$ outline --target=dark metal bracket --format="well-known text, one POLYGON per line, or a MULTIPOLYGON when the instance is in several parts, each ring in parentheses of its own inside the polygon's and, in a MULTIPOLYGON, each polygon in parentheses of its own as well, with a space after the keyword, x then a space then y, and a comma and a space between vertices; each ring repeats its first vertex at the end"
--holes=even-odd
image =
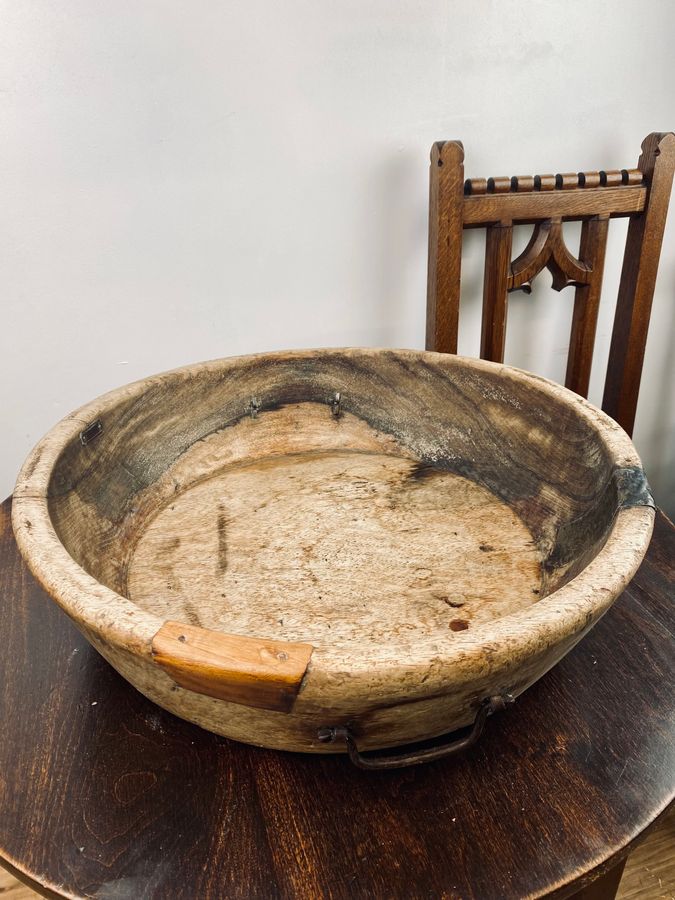
POLYGON ((490 696, 481 703, 470 732, 464 737, 424 749, 392 755, 365 755, 358 749, 354 736, 347 726, 332 726, 319 729, 317 736, 320 743, 332 743, 344 740, 351 762, 359 768, 367 770, 380 770, 401 768, 420 764, 451 756, 468 749, 476 743, 483 732, 488 715, 503 709, 515 700, 510 694, 490 696))
POLYGON ((86 445, 90 443, 102 433, 103 427, 101 420, 97 419, 86 426, 79 434, 81 445, 86 445))
POLYGON ((338 390, 332 397, 329 402, 331 408, 331 412, 332 416, 336 419, 340 417, 342 413, 341 400, 341 394, 338 390))

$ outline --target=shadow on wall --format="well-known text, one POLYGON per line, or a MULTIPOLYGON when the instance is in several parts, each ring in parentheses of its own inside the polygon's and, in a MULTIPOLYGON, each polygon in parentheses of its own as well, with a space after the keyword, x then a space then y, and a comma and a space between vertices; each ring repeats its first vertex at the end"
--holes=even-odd
MULTIPOLYGON (((636 444, 643 460, 657 503, 671 519, 675 518, 675 466, 672 458, 675 445, 675 429, 669 421, 669 412, 675 408, 675 353, 671 352, 675 345, 675 304, 671 302, 668 306, 669 322, 664 321, 665 315, 661 316, 658 335, 650 335, 654 340, 648 342, 636 423, 636 444), (660 365, 650 366, 650 342, 652 351, 659 360, 660 365), (655 387, 649 392, 645 389, 650 381, 655 387), (640 439, 643 434, 647 437, 644 448, 640 439), (661 349, 660 357, 655 351, 660 348, 654 346, 657 342, 661 349)), ((661 285, 662 293, 672 298, 675 294, 675 277, 671 277, 666 289, 661 285)))

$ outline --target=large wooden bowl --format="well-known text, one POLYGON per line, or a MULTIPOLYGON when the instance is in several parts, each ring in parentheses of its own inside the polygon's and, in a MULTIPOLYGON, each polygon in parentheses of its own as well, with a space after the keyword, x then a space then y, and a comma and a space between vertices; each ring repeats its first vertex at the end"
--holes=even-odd
POLYGON ((559 660, 604 613, 634 574, 650 540, 654 511, 639 459, 626 433, 588 402, 552 383, 514 368, 442 354, 381 350, 322 350, 260 355, 189 366, 121 388, 71 414, 47 434, 23 465, 14 494, 13 522, 18 544, 34 575, 104 657, 141 692, 175 714, 228 737, 269 747, 311 752, 344 751, 345 742, 321 743, 335 726, 347 726, 360 748, 373 749, 429 738, 471 723, 490 697, 516 697, 559 660))

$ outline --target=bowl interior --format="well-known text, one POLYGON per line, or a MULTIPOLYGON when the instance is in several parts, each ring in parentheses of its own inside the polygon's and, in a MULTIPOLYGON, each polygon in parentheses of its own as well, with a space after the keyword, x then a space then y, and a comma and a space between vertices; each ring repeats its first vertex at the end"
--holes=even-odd
POLYGON ((227 360, 159 376, 104 398, 90 414, 100 425, 84 445, 77 435, 63 447, 49 482, 49 510, 56 532, 71 556, 99 581, 160 617, 233 633, 314 643, 393 642, 404 652, 424 633, 442 635, 464 632, 537 603, 581 571, 604 545, 620 501, 617 462, 603 419, 564 390, 514 370, 449 356, 388 351, 320 351, 227 360))

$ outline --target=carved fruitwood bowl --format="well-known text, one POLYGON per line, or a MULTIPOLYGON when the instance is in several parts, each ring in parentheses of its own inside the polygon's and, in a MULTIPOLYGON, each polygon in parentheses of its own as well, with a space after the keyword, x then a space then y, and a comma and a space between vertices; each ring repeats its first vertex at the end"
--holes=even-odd
POLYGON ((268 354, 199 364, 150 378, 112 392, 67 417, 48 433, 25 462, 14 493, 13 522, 18 544, 34 575, 101 654, 137 689, 164 708, 221 735, 268 747, 314 752, 383 748, 430 738, 470 724, 495 698, 514 699, 567 653, 607 609, 633 575, 647 548, 653 523, 652 502, 634 446, 619 426, 583 399, 544 379, 506 366, 443 354, 382 350, 324 350, 268 354))

